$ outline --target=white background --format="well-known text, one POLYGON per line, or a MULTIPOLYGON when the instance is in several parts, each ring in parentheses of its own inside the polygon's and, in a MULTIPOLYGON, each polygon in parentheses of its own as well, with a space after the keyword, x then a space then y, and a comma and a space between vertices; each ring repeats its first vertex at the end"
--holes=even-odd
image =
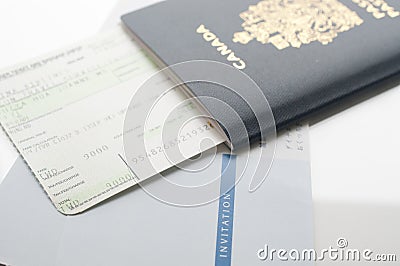
MULTIPOLYGON (((316 244, 318 248, 328 248, 330 244, 334 247, 337 237, 346 237, 353 248, 369 248, 381 253, 396 253, 400 244, 400 169, 400 124, 399 120, 400 110, 400 88, 394 88, 331 117, 311 127, 310 137, 311 147, 311 163, 315 217, 316 244)), ((114 0, 103 1, 99 0, 0 0, 0 68, 43 54, 97 33, 118 1, 114 0)), ((0 181, 11 166, 17 155, 13 148, 2 134, 0 134, 0 181)), ((129 2, 125 0, 123 6, 129 6, 129 2)), ((400 261, 400 252, 397 257, 400 261)))

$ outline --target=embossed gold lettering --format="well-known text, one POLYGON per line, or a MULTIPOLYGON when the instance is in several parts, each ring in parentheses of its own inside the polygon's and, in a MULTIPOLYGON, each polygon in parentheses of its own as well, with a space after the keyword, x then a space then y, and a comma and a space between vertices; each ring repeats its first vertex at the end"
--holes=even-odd
POLYGON ((219 40, 216 35, 208 30, 202 23, 196 30, 197 33, 201 34, 204 40, 208 42, 210 42, 212 47, 216 47, 216 49, 222 56, 226 56, 227 61, 232 62, 233 62, 232 65, 236 68, 241 70, 245 68, 246 67, 246 63, 240 58, 236 56, 234 52, 230 49, 229 49, 227 45, 219 40))

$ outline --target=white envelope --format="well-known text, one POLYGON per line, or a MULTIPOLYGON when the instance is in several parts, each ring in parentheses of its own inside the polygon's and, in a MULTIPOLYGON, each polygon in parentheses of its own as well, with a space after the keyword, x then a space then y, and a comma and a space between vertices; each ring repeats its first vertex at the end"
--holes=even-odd
MULTIPOLYGON (((81 215, 73 216, 63 216, 56 211, 47 198, 23 161, 19 159, 0 188, 0 261, 10 265, 50 266, 83 265, 120 265, 225 265, 216 263, 221 243, 221 224, 218 220, 220 212, 220 199, 199 207, 179 207, 168 205, 148 195, 141 187, 137 186, 81 215)), ((229 247, 231 265, 266 265, 257 256, 257 251, 267 245, 277 248, 304 250, 313 247, 312 207, 309 162, 308 157, 307 128, 300 131, 289 132, 279 138, 276 159, 266 180, 255 193, 249 193, 248 188, 251 177, 245 175, 235 187, 234 212, 229 235, 233 238, 229 247)), ((222 172, 222 154, 228 150, 221 149, 212 164, 205 170, 191 177, 207 179, 211 175, 222 172)), ((188 172, 172 168, 165 176, 171 181, 178 181, 188 178, 188 172)), ((147 183, 164 185, 159 179, 150 178, 147 183)), ((248 166, 250 170, 256 167, 253 159, 248 166)), ((297 262, 296 265, 311 265, 311 262, 297 262)), ((192 166, 210 158, 206 156, 192 166)), ((278 265, 289 262, 273 261, 278 265)))

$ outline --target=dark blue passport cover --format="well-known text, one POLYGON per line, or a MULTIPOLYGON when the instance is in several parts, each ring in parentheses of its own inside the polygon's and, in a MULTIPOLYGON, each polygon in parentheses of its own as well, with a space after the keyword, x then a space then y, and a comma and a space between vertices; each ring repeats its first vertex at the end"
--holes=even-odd
MULTIPOLYGON (((326 107, 334 105, 351 96, 355 96, 379 82, 399 74, 400 70, 400 2, 393 0, 378 1, 368 0, 266 0, 262 1, 234 0, 170 0, 124 15, 122 20, 135 36, 159 60, 161 67, 191 60, 213 60, 232 65, 250 76, 262 90, 269 102, 278 129, 309 116, 326 107), (233 61, 228 61, 229 51, 234 52, 233 61), (219 48, 220 43, 227 47, 219 48)), ((201 84, 193 83, 186 86, 197 96, 205 95, 218 98, 237 109, 244 121, 251 141, 258 139, 260 131, 253 115, 232 95, 205 83, 201 84)), ((228 119, 212 106, 202 103, 218 119, 228 119)))

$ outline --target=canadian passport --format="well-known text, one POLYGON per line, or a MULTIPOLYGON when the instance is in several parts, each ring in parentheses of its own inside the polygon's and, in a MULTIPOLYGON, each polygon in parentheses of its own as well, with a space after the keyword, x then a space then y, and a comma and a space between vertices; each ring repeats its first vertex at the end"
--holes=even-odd
MULTIPOLYGON (((163 67, 192 60, 211 60, 227 64, 247 74, 261 89, 270 104, 277 129, 314 114, 323 108, 337 104, 351 96, 355 97, 372 86, 389 78, 397 77, 400 71, 400 2, 394 0, 232 0, 169 0, 122 16, 123 21, 133 34, 151 53, 163 67)), ((207 96, 218 99, 235 108, 244 122, 250 141, 259 138, 260 132, 255 115, 234 95, 207 83, 190 83, 185 86, 196 96, 207 96)), ((229 120, 226 114, 217 110, 214 105, 204 100, 203 104, 217 120, 229 120)), ((226 122, 231 131, 235 131, 236 121, 226 122)), ((174 73, 179 77, 180 73, 174 73)))

